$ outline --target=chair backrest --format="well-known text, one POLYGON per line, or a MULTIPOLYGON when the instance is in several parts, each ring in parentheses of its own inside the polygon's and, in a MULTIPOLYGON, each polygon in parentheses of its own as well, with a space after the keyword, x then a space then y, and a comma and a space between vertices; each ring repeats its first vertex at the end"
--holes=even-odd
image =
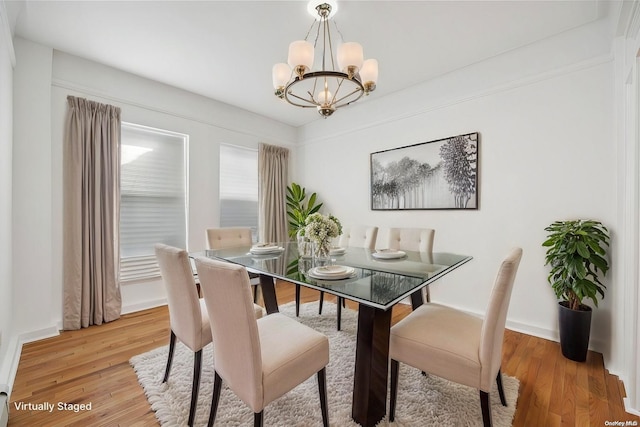
POLYGON ((262 368, 261 349, 257 324, 247 271, 240 265, 199 257, 195 261, 201 284, 201 288, 209 315, 213 339, 215 370, 229 387, 251 408, 261 408, 263 403, 262 368))
POLYGON ((432 253, 433 249, 433 245, 435 230, 426 228, 391 228, 389 231, 389 236, 388 249, 403 250, 432 253))
POLYGON ((238 227, 234 228, 212 228, 206 230, 207 245, 207 249, 220 249, 239 246, 250 246, 252 243, 252 236, 251 229, 247 227, 238 227))
POLYGON ((500 367, 502 356, 502 348, 506 318, 514 281, 523 252, 521 248, 514 248, 504 260, 499 270, 493 287, 485 317, 483 322, 480 343, 480 360, 482 367, 480 383, 480 389, 489 390, 495 378, 500 367))
POLYGON ((186 250, 158 243, 155 247, 155 253, 167 295, 170 318, 171 329, 179 339, 193 351, 200 351, 202 343, 202 318, 199 299, 191 265, 186 250))
POLYGON ((343 232, 339 239, 339 245, 343 247, 361 247, 374 250, 377 237, 378 227, 372 226, 352 226, 350 227, 343 227, 343 232))

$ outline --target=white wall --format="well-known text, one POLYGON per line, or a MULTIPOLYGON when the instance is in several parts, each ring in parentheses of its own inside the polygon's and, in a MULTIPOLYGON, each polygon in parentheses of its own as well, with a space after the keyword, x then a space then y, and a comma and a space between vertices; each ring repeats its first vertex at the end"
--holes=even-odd
POLYGON ((0 391, 4 391, 1 384, 9 384, 13 352, 10 349, 10 343, 15 342, 12 324, 13 307, 12 302, 12 248, 11 244, 12 228, 12 157, 13 85, 13 64, 15 60, 11 34, 7 18, 4 2, 0 2, 0 237, 0 391))
POLYGON ((14 78, 14 138, 13 161, 13 276, 15 285, 13 291, 14 320, 16 331, 20 333, 44 330, 52 326, 55 299, 51 289, 53 248, 52 244, 51 175, 51 142, 50 85, 52 54, 51 49, 17 38, 14 42, 16 50, 16 66, 14 78))
MULTIPOLYGON (((319 194, 327 209, 339 217, 344 224, 360 223, 383 226, 422 226, 436 229, 435 250, 457 252, 473 255, 474 261, 433 285, 432 298, 475 312, 483 312, 499 262, 511 246, 523 246, 524 254, 509 313, 511 325, 535 335, 555 338, 557 320, 555 298, 546 280, 547 270, 543 267, 544 249, 540 246, 545 236, 543 229, 554 220, 583 217, 597 218, 610 226, 615 237, 615 150, 610 137, 612 117, 611 110, 602 107, 613 104, 610 86, 612 68, 609 62, 588 69, 493 94, 382 126, 374 126, 329 140, 307 145, 301 150, 300 161, 307 162, 303 183, 319 194), (369 153, 475 131, 480 132, 479 166, 480 208, 476 211, 412 211, 398 212, 370 211, 369 206, 369 153), (325 173, 329 168, 341 173, 325 173)), ((608 296, 594 314, 592 345, 602 351, 608 351, 611 311, 608 296)))
POLYGON ((616 39, 614 44, 615 66, 616 139, 618 144, 617 171, 619 179, 618 194, 618 220, 621 228, 620 238, 615 241, 614 250, 618 255, 614 260, 622 285, 616 299, 617 315, 614 319, 614 330, 612 336, 612 347, 617 350, 609 367, 613 372, 618 372, 625 385, 626 394, 625 401, 628 410, 640 414, 640 382, 637 377, 640 370, 640 350, 639 344, 640 318, 637 311, 640 306, 640 293, 637 287, 639 277, 640 237, 640 207, 638 203, 640 199, 640 72, 640 1, 622 3, 616 17, 616 39))
MULTIPOLYGON (((434 250, 472 254, 475 260, 432 285, 432 299, 473 312, 484 312, 499 262, 512 246, 523 246, 524 253, 508 316, 508 326, 531 334, 557 340, 557 303, 547 280, 548 269, 544 267, 544 228, 554 220, 587 217, 600 220, 610 228, 614 239, 619 231, 616 222, 616 149, 613 137, 613 64, 607 43, 592 43, 593 52, 586 52, 580 40, 601 40, 605 28, 599 24, 579 37, 566 33, 554 42, 545 40, 546 50, 534 45, 527 47, 528 52, 511 52, 398 94, 368 101, 355 109, 336 112, 339 121, 314 123, 302 130, 303 146, 299 148, 299 166, 306 166, 299 180, 309 189, 318 193, 327 211, 337 215, 345 225, 356 223, 383 226, 422 226, 436 229, 434 250), (475 211, 371 211, 369 197, 369 153, 476 131, 480 133, 479 166, 480 208, 475 211), (535 64, 534 70, 515 67, 514 63, 535 64), (566 56, 557 55, 556 48, 569 49, 566 56)), ((594 313, 591 346, 609 357, 612 316, 617 274, 614 270, 608 278, 609 292, 594 313)))
MULTIPOLYGON (((33 85, 47 86, 51 102, 45 102, 49 125, 40 128, 50 136, 31 141, 37 145, 30 150, 47 152, 48 164, 40 169, 29 168, 29 159, 25 156, 14 161, 14 168, 28 168, 32 182, 46 183, 47 191, 42 198, 49 205, 40 207, 50 214, 50 228, 45 238, 51 250, 43 261, 50 265, 51 273, 47 280, 29 282, 28 289, 13 297, 17 306, 30 305, 32 298, 26 295, 46 295, 49 308, 42 314, 32 313, 33 319, 20 318, 19 327, 25 331, 30 326, 60 324, 62 312, 62 148, 67 95, 79 96, 121 107, 123 121, 189 134, 189 189, 188 250, 200 250, 205 248, 204 229, 219 225, 218 193, 218 147, 221 142, 255 147, 262 142, 292 147, 295 136, 293 128, 203 97, 23 40, 18 39, 17 49, 21 56, 50 56, 50 73, 47 77, 41 72, 28 84, 15 84, 15 95, 33 108, 38 107, 42 101, 33 95, 33 85)), ((161 281, 155 280, 141 283, 122 285, 123 311, 128 312, 165 303, 165 296, 161 281)), ((15 259, 14 270, 27 279, 39 273, 31 272, 27 260, 15 259)), ((16 118, 16 131, 27 132, 30 127, 38 128, 24 113, 16 118)), ((25 226, 13 240, 32 239, 32 232, 25 226)), ((14 208, 14 215, 30 216, 25 209, 14 208)), ((26 143, 20 136, 16 134, 16 144, 26 143)))

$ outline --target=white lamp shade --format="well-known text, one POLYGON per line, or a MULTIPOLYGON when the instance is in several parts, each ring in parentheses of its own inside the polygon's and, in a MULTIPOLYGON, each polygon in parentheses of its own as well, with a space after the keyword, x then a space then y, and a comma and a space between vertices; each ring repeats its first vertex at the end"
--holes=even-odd
POLYGON ((278 63, 273 66, 272 73, 273 85, 275 89, 277 89, 286 86, 291 76, 291 69, 288 64, 282 63, 278 63))
POLYGON ((338 63, 339 69, 345 71, 348 66, 355 66, 358 70, 362 68, 363 64, 363 50, 362 46, 358 43, 354 42, 347 42, 342 44, 338 47, 337 56, 338 63))
POLYGON ((333 95, 331 93, 328 89, 321 89, 318 93, 316 100, 321 104, 330 104, 332 100, 333 95))
POLYGON ((289 46, 288 59, 288 64, 292 69, 298 66, 304 66, 310 70, 313 66, 314 54, 314 49, 313 45, 309 42, 302 40, 292 42, 289 46))
POLYGON ((364 61, 364 62, 360 72, 361 81, 364 83, 369 82, 377 83, 378 75, 378 61, 375 59, 368 59, 364 61))

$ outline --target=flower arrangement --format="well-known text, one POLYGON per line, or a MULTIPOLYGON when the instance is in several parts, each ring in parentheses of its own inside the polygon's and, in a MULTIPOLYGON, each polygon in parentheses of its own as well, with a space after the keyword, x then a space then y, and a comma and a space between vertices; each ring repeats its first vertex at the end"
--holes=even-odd
POLYGON ((322 257, 329 256, 330 244, 331 239, 339 236, 342 232, 342 226, 339 220, 332 215, 325 216, 319 213, 313 213, 306 218, 304 232, 305 237, 315 243, 317 248, 316 255, 322 257))

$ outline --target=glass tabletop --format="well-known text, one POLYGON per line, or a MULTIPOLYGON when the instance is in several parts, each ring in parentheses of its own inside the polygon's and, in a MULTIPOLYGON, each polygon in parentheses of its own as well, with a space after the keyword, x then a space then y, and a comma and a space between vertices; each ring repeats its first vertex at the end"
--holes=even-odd
POLYGON ((300 257, 296 242, 272 243, 273 248, 255 248, 244 246, 190 253, 190 257, 208 257, 227 261, 242 265, 250 271, 266 275, 319 290, 377 308, 386 310, 413 293, 472 259, 468 256, 449 253, 430 253, 406 251, 402 253, 383 252, 361 248, 349 247, 344 249, 343 253, 330 256, 330 260, 323 260, 321 267, 318 260, 300 257), (336 279, 331 277, 332 270, 345 272, 348 277, 336 279))

